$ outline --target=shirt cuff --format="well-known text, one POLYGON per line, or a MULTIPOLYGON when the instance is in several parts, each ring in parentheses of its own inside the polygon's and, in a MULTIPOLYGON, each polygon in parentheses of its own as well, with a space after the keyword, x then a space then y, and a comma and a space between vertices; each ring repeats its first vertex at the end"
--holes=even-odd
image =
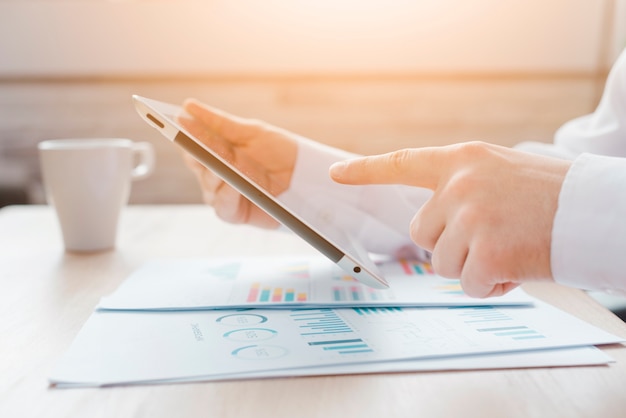
POLYGON ((626 159, 582 154, 573 163, 565 178, 559 197, 559 204, 553 224, 551 254, 551 266, 554 279, 560 284, 591 290, 600 290, 605 292, 626 294, 626 282, 625 278, 626 265, 626 159))

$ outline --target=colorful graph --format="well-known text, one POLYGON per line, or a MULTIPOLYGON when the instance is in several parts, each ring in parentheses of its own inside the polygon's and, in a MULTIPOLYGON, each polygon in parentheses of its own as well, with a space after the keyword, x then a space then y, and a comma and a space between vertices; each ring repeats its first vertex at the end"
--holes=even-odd
POLYGON ((298 310, 294 311, 290 314, 290 318, 296 323, 302 336, 310 336, 326 334, 337 334, 352 333, 353 331, 349 325, 331 309, 319 309, 315 310, 298 310))
POLYGON ((342 274, 338 272, 334 273, 332 279, 333 281, 348 282, 357 282, 358 280, 352 276, 346 274, 342 274))
POLYGON ((441 293, 456 296, 466 296, 462 288, 460 281, 454 280, 447 284, 438 285, 433 288, 441 293))
POLYGON ((293 288, 274 287, 260 284, 260 282, 254 282, 250 286, 246 300, 249 303, 266 302, 264 303, 273 302, 305 302, 309 299, 307 292, 297 291, 293 288))
POLYGON ((400 263, 404 272, 408 275, 434 275, 435 273, 433 269, 431 264, 417 261, 400 260, 400 263))
POLYGON ((357 301, 361 302, 366 301, 377 301, 390 299, 389 291, 383 291, 360 285, 361 284, 354 284, 350 285, 336 285, 332 287, 332 296, 334 301, 357 301))
POLYGON ((295 263, 293 264, 289 264, 279 267, 278 271, 280 272, 280 279, 291 279, 295 278, 300 279, 310 279, 310 271, 308 263, 295 263))

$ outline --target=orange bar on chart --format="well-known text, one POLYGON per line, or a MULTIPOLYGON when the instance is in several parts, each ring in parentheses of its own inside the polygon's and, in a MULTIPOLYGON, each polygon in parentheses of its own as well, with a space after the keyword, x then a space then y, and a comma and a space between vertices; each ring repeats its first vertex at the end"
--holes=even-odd
POLYGON ((272 295, 272 302, 278 302, 282 301, 283 293, 283 289, 281 288, 275 288, 272 295))

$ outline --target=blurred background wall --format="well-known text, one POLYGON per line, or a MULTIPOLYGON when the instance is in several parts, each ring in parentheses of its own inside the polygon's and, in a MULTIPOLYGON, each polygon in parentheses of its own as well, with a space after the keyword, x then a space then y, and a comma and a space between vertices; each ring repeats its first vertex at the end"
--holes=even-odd
POLYGON ((134 111, 129 97, 135 93, 166 101, 179 102, 190 95, 239 115, 263 119, 317 140, 363 154, 385 152, 396 148, 443 144, 478 139, 510 146, 522 140, 551 141, 555 130, 568 119, 591 112, 598 102, 609 67, 626 44, 626 0, 393 0, 117 0, 0 0, 0 203, 43 203, 36 148, 40 140, 65 137, 123 137, 152 142, 157 150, 157 171, 150 179, 133 185, 132 203, 192 203, 201 201, 197 186, 182 163, 178 150, 145 124, 134 111))

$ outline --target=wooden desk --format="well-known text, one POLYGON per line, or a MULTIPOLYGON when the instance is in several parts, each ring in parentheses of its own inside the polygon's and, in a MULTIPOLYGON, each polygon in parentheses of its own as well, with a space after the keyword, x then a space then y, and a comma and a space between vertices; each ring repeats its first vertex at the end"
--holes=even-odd
MULTIPOLYGON (((313 249, 295 236, 222 223, 214 217, 210 209, 202 206, 131 206, 124 212, 117 250, 91 255, 65 254, 62 248, 60 235, 53 212, 46 206, 23 206, 0 209, 0 417, 171 417, 194 416, 231 417, 384 417, 401 416, 440 417, 611 417, 626 416, 626 348, 621 345, 603 348, 618 361, 609 366, 451 372, 435 372, 296 378, 95 389, 50 390, 47 381, 48 373, 67 348, 101 297, 111 292, 139 265, 152 258, 197 256, 295 254, 314 253, 313 249)), ((582 292, 550 284, 534 284, 525 288, 530 293, 615 334, 626 337, 626 325, 582 292)))

